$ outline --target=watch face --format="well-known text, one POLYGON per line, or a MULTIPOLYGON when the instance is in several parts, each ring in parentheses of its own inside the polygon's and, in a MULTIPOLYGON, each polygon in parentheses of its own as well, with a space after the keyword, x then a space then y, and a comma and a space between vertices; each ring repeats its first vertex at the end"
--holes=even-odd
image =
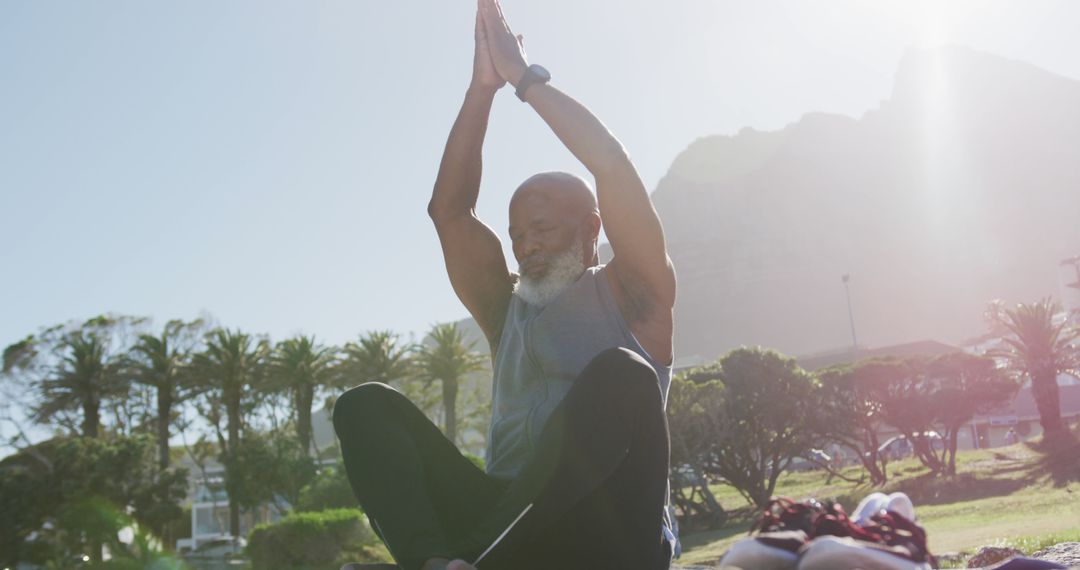
POLYGON ((534 64, 530 66, 530 70, 539 78, 544 82, 550 81, 551 77, 549 71, 541 65, 534 64))

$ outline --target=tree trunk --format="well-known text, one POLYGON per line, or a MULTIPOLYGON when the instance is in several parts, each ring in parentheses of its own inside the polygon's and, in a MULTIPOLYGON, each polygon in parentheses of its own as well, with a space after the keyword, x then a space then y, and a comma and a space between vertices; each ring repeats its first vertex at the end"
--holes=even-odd
POLYGON ((860 455, 859 459, 863 467, 869 475, 872 486, 880 486, 887 482, 887 476, 885 472, 883 464, 877 455, 876 450, 860 455))
POLYGON ((311 453, 312 427, 312 404, 314 396, 314 387, 309 385, 303 385, 298 388, 298 392, 296 400, 297 410, 297 435, 304 454, 310 457, 311 453))
POLYGON ((458 383, 457 379, 450 380, 443 379, 442 384, 444 412, 445 432, 446 436, 451 442, 456 444, 456 399, 458 391, 458 383))
POLYGON ((864 427, 865 446, 870 454, 862 453, 859 458, 870 474, 872 483, 880 487, 888 481, 886 460, 877 452, 880 445, 875 426, 869 425, 864 427))
POLYGON ((908 433, 908 439, 913 443, 915 454, 920 460, 922 464, 936 474, 942 473, 945 469, 941 459, 933 449, 933 442, 927 436, 913 437, 914 434, 908 433))
POLYGON ((1061 418, 1059 390, 1056 381, 1056 372, 1052 370, 1042 370, 1032 376, 1032 392, 1040 417, 1040 423, 1044 433, 1044 438, 1053 437, 1062 431, 1063 427, 1061 418))
POLYGON ((162 471, 167 470, 170 464, 169 447, 169 430, 171 421, 172 394, 170 389, 166 387, 158 387, 157 392, 157 439, 159 455, 159 467, 162 471))
POLYGON ((777 481, 779 477, 787 467, 790 461, 786 459, 777 459, 773 467, 769 472, 768 480, 763 482, 756 493, 755 502, 759 508, 764 508, 771 500, 775 491, 777 481))
POLYGON ((954 425, 949 427, 949 437, 946 451, 947 457, 947 475, 956 475, 956 456, 958 445, 958 432, 961 426, 957 425, 954 425))
POLYGON ((97 538, 90 539, 91 559, 95 566, 104 562, 104 558, 103 545, 101 540, 97 538))
POLYGON ((232 474, 228 473, 233 464, 240 437, 240 397, 238 387, 227 391, 228 439, 228 448, 226 452, 226 471, 227 490, 229 497, 229 524, 230 534, 234 537, 240 537, 240 512, 239 505, 234 497, 238 482, 232 474))
MULTIPOLYGON (((166 471, 171 463, 169 451, 169 431, 171 423, 171 410, 173 403, 172 386, 157 387, 157 440, 159 456, 159 467, 162 472, 166 471)), ((164 544, 170 545, 175 544, 174 538, 174 524, 165 524, 159 528, 153 529, 157 531, 164 544)))
POLYGON ((702 474, 702 469, 697 466, 692 466, 691 481, 679 480, 686 485, 680 488, 677 483, 672 489, 672 500, 682 513, 682 524, 689 528, 700 528, 713 529, 722 527, 727 519, 727 514, 709 488, 707 480, 702 474), (689 495, 685 492, 688 487, 689 495))
POLYGON ((727 520, 727 514, 708 486, 707 480, 702 475, 701 483, 698 487, 699 492, 703 499, 705 511, 709 517, 707 524, 709 529, 720 528, 727 520))
POLYGON ((84 415, 82 429, 83 427, 83 436, 88 438, 95 439, 99 437, 100 427, 100 403, 95 399, 83 403, 83 411, 84 415))

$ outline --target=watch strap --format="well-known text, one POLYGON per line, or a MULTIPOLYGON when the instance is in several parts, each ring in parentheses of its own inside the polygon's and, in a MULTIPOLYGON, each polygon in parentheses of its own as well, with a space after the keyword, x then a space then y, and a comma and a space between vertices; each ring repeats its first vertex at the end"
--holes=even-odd
POLYGON ((526 70, 518 84, 515 91, 516 96, 523 102, 525 102, 525 92, 532 86, 539 83, 546 83, 550 81, 550 75, 545 68, 535 64, 531 64, 526 70))

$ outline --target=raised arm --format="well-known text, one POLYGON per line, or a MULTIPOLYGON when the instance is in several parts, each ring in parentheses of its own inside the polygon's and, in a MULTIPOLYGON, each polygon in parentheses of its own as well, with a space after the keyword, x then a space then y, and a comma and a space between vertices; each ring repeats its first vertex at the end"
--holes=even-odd
MULTIPOLYGON (((548 84, 534 84, 525 93, 525 99, 538 113, 568 149, 579 159, 595 178, 601 217, 614 253, 614 259, 610 265, 634 309, 634 316, 647 317, 665 312, 669 315, 675 299, 675 274, 666 252, 665 240, 661 224, 642 181, 623 146, 598 118, 577 101, 548 84)), ((497 0, 480 0, 482 14, 494 64, 500 75, 516 86, 528 67, 520 37, 515 37, 508 25, 497 0)))
POLYGON ((450 281, 456 293, 485 334, 494 353, 512 291, 512 279, 497 235, 477 218, 475 210, 482 173, 482 148, 494 94, 505 84, 491 63, 483 25, 478 11, 475 35, 476 43, 472 81, 466 93, 465 100, 450 133, 440 166, 428 210, 438 232, 450 281))

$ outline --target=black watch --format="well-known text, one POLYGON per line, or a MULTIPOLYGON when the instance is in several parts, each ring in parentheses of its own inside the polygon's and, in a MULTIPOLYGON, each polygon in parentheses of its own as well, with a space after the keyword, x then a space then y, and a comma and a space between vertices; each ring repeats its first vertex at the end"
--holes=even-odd
POLYGON ((515 93, 518 98, 524 102, 526 90, 533 85, 538 83, 545 84, 550 81, 551 76, 547 69, 540 65, 532 64, 526 70, 524 74, 518 83, 515 93))

